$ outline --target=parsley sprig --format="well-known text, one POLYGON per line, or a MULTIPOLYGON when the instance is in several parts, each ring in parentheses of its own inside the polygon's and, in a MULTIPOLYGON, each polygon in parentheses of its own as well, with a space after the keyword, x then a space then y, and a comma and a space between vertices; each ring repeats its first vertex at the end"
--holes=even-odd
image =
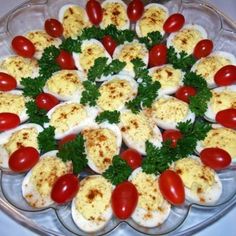
POLYGON ((163 38, 159 31, 154 31, 149 33, 148 33, 146 37, 141 37, 138 39, 140 43, 144 43, 147 48, 148 49, 150 50, 153 46, 160 43, 163 39, 163 38))
POLYGON ((107 121, 112 124, 115 123, 119 123, 120 119, 120 112, 118 111, 105 111, 101 112, 96 118, 96 122, 98 123, 101 123, 105 121, 107 121))
POLYGON ((100 95, 99 89, 98 88, 96 84, 97 83, 92 82, 88 80, 83 82, 83 85, 85 89, 82 93, 82 96, 80 102, 81 104, 85 105, 87 104, 91 106, 95 106, 97 100, 100 95))
POLYGON ((112 164, 108 168, 102 175, 114 185, 116 185, 123 182, 128 179, 129 176, 131 175, 132 171, 131 167, 127 164, 125 160, 121 159, 122 158, 118 155, 117 155, 113 157, 112 164))
POLYGON ((66 143, 60 148, 58 154, 57 152, 57 157, 59 157, 63 162, 72 161, 73 167, 73 171, 75 174, 79 174, 87 165, 88 160, 87 160, 85 152, 85 147, 84 143, 85 143, 83 136, 80 134, 78 134, 75 139, 66 143))
POLYGON ((60 47, 60 49, 67 51, 71 53, 76 52, 76 53, 80 53, 81 51, 81 44, 82 44, 80 39, 78 37, 77 39, 67 38, 68 39, 64 39, 61 44, 60 47))

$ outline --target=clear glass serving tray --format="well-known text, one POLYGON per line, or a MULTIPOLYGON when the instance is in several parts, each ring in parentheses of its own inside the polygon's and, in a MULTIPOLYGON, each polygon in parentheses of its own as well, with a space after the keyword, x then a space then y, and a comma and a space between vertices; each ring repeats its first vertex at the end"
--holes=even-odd
MULTIPOLYGON (((200 230, 213 223, 221 217, 236 204, 236 168, 234 163, 227 169, 218 173, 223 185, 223 193, 217 205, 211 206, 201 206, 196 204, 192 204, 187 201, 182 207, 172 207, 170 215, 165 223, 158 227, 149 229, 137 225, 132 220, 120 221, 114 217, 102 231, 96 232, 96 235, 102 235, 110 233, 110 235, 140 235, 144 234, 157 235, 191 235, 200 230)), ((29 228, 42 234, 49 235, 88 235, 77 228, 72 219, 70 209, 70 203, 63 206, 53 206, 42 210, 34 209, 28 206, 24 200, 21 193, 21 185, 24 175, 19 175, 13 174, 5 170, 0 170, 0 208, 17 221, 29 228)), ((10 43, 13 36, 23 34, 29 31, 43 28, 44 21, 49 18, 57 18, 60 7, 66 4, 77 4, 84 6, 86 1, 80 0, 31 0, 21 5, 0 19, 0 58, 12 54, 10 43)), ((164 5, 169 9, 170 13, 181 12, 186 17, 186 23, 195 23, 204 27, 208 33, 210 39, 214 40, 214 49, 226 51, 236 55, 236 24, 233 22, 212 6, 200 1, 192 1, 190 2, 178 0, 164 1, 144 1, 146 4, 152 2, 157 2, 164 5)), ((131 25, 132 29, 135 26, 131 25)))

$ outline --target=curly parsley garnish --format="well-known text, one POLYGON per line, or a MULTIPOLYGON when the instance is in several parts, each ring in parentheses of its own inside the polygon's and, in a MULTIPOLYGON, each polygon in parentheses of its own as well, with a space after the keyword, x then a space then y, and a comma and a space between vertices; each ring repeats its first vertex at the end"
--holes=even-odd
POLYGON ((96 118, 96 122, 99 123, 101 123, 105 121, 107 121, 112 124, 115 123, 119 123, 120 113, 119 111, 103 111, 105 112, 101 112, 96 118))
POLYGON ((163 38, 159 31, 154 31, 149 33, 148 33, 146 37, 141 37, 138 39, 140 43, 146 44, 145 45, 149 50, 155 45, 160 43, 163 39, 163 38))
POLYGON ((64 40, 63 41, 60 46, 60 49, 67 51, 71 53, 73 52, 80 53, 81 51, 81 44, 82 44, 80 39, 78 38, 76 39, 68 38, 64 40))
POLYGON ((95 106, 97 100, 100 95, 99 89, 98 88, 96 84, 97 83, 92 82, 88 80, 83 82, 83 85, 85 89, 82 93, 82 96, 80 102, 81 104, 85 105, 87 104, 91 106, 95 106))

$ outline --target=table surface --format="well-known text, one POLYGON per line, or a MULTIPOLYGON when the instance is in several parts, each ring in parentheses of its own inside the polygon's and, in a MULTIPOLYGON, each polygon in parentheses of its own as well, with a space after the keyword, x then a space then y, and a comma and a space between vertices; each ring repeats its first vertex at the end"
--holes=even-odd
MULTIPOLYGON (((236 206, 231 211, 222 218, 216 222, 212 225, 197 233, 198 236, 210 236, 208 235, 220 236, 224 234, 224 233, 228 236, 235 236, 236 228, 235 220, 236 216, 236 206)), ((8 236, 12 235, 17 236, 32 236, 36 234, 26 228, 22 226, 16 222, 3 212, 0 212, 0 236, 8 236)), ((206 2, 210 2, 236 22, 236 17, 235 13, 236 9, 236 0, 229 0, 225 1, 219 0, 205 0, 206 2)), ((26 0, 0 0, 1 5, 0 12, 0 17, 16 6, 25 1, 26 0)))

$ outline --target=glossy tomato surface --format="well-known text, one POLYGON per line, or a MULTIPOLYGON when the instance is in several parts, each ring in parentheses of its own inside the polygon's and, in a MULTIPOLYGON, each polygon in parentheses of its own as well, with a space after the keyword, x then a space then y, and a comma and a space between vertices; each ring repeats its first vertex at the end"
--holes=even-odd
POLYGON ((16 172, 24 172, 29 170, 38 162, 39 158, 39 153, 35 148, 31 147, 22 147, 12 153, 9 159, 9 165, 10 169, 16 172))
POLYGON ((56 19, 50 18, 52 19, 47 19, 45 22, 44 26, 45 30, 47 33, 49 35, 56 38, 57 37, 61 37, 63 33, 63 27, 61 23, 61 22, 56 19))
POLYGON ((51 196, 52 200, 59 204, 63 204, 73 199, 77 193, 79 189, 79 181, 77 177, 73 174, 69 173, 59 177, 53 186, 51 193, 51 196))
POLYGON ((215 83, 219 86, 227 86, 232 84, 236 82, 236 66, 232 65, 227 65, 218 70, 214 76, 215 83))
POLYGON ((141 157, 140 153, 133 149, 128 149, 124 151, 120 154, 120 155, 122 159, 124 159, 127 163, 133 170, 141 166, 142 160, 142 155, 141 157))
POLYGON ((200 41, 199 41, 195 47, 194 50, 193 54, 195 58, 199 59, 203 57, 206 57, 212 52, 213 48, 213 41, 208 39, 204 39, 200 41))
POLYGON ((175 13, 168 17, 163 26, 163 28, 166 33, 170 33, 179 31, 183 26, 185 22, 185 19, 183 15, 179 13, 175 13))
POLYGON ((166 64, 167 60, 167 47, 163 44, 159 44, 152 47, 149 52, 149 65, 150 67, 159 66, 165 64, 166 64))
POLYGON ((179 205, 184 203, 185 199, 185 194, 184 185, 182 180, 180 176, 175 172, 171 170, 167 170, 160 174, 158 181, 160 190, 164 198, 172 204, 175 205, 179 205))
POLYGON ((63 145, 67 143, 76 139, 77 134, 71 134, 67 136, 66 136, 60 140, 59 140, 58 144, 58 148, 61 149, 63 145))
POLYGON ((180 87, 177 91, 176 90, 175 97, 183 101, 188 103, 189 101, 190 96, 192 96, 196 95, 197 91, 194 87, 188 86, 184 86, 180 87))
POLYGON ((222 149, 218 148, 206 148, 200 152, 200 158, 203 163, 204 164, 215 170, 219 170, 224 169, 229 166, 231 162, 231 158, 230 154, 226 151, 222 149))
POLYGON ((40 93, 36 98, 35 100, 36 104, 40 109, 44 109, 44 110, 48 111, 58 104, 59 104, 59 100, 54 96, 48 93, 40 93))
POLYGON ((231 109, 226 109, 218 112, 216 115, 216 121, 223 126, 227 127, 228 128, 236 129, 236 109, 230 108, 231 109))
POLYGON ((108 35, 104 36, 102 39, 102 43, 105 48, 110 55, 112 56, 115 49, 117 45, 116 41, 110 36, 108 35))
POLYGON ((143 14, 144 10, 144 5, 142 1, 140 0, 132 0, 128 5, 127 9, 127 13, 128 17, 130 20, 130 21, 134 22, 140 19, 143 14))
POLYGON ((176 147, 178 140, 182 138, 182 135, 180 131, 176 130, 166 130, 162 133, 163 141, 164 141, 170 140, 171 141, 171 145, 172 147, 176 147))
POLYGON ((16 54, 18 54, 20 56, 28 58, 32 58, 34 55, 36 50, 34 45, 30 40, 23 36, 17 36, 13 38, 12 43, 12 47, 16 54))
POLYGON ((3 112, 4 113, 0 113, 0 131, 5 131, 16 127, 20 124, 20 120, 19 116, 13 113, 3 112))
POLYGON ((10 75, 6 73, 2 72, 0 72, 0 91, 10 91, 16 88, 17 84, 16 79, 10 75))
POLYGON ((69 52, 62 50, 56 59, 57 64, 59 65, 61 69, 69 70, 73 70, 76 69, 74 60, 72 56, 69 52))
POLYGON ((92 23, 95 25, 98 25, 102 20, 103 16, 103 12, 100 2, 96 0, 89 0, 86 5, 86 11, 90 21, 92 23))
POLYGON ((114 213, 117 218, 122 219, 128 219, 131 215, 135 209, 137 205, 138 199, 138 193, 136 187, 130 182, 126 181, 122 183, 117 185, 112 194, 112 208, 114 213))

